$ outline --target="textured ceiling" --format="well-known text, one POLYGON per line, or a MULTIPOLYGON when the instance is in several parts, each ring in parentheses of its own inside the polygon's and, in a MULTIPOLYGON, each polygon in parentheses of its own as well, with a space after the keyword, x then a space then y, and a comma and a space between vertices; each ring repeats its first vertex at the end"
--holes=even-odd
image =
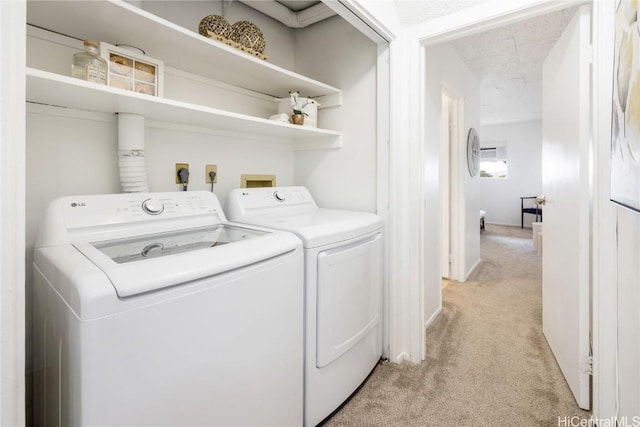
MULTIPOLYGON (((540 119, 542 99, 542 63, 578 7, 572 8, 522 21, 514 24, 460 39, 450 43, 481 84, 481 92, 482 104, 481 119, 484 124, 540 119)), ((483 3, 488 0, 395 0, 398 13, 403 24, 408 26, 420 23, 483 3)))
POLYGON ((450 43, 481 84, 481 100, 482 104, 481 119, 483 124, 540 119, 542 103, 542 63, 577 9, 573 8, 533 18, 489 31, 460 39, 450 43))
POLYGON ((542 116, 542 63, 576 10, 576 7, 533 18, 483 33, 463 38, 450 43, 481 84, 482 109, 481 114, 482 124, 487 124, 529 120, 539 120, 542 116))

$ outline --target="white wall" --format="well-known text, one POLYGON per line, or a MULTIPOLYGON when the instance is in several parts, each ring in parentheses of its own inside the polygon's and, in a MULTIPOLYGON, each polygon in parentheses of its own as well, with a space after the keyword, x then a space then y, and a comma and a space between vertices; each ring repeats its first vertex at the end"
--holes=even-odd
MULTIPOLYGON (((425 213, 424 222, 428 224, 440 224, 440 196, 439 173, 441 122, 442 109, 441 94, 444 86, 453 98, 464 99, 464 120, 461 139, 457 148, 458 155, 455 160, 464 195, 454 193, 451 197, 461 199, 460 212, 463 218, 459 236, 464 240, 464 251, 461 271, 462 277, 456 277, 463 282, 480 259, 479 211, 480 207, 478 175, 472 178, 469 174, 466 162, 466 136, 471 127, 479 128, 480 120, 480 87, 477 81, 450 46, 443 44, 426 47, 426 96, 425 113, 424 180, 425 213)), ((424 303, 425 321, 429 321, 441 309, 441 284, 439 238, 433 232, 433 227, 425 226, 425 276, 424 303)))
MULTIPOLYGON (((498 179, 480 178, 480 208, 486 211, 485 221, 489 223, 507 225, 520 226, 521 222, 520 209, 520 197, 529 196, 536 196, 541 194, 541 170, 542 128, 542 121, 528 121, 482 126, 480 132, 481 146, 499 141, 506 142, 508 179, 498 179)), ((535 215, 525 214, 524 218, 525 226, 529 227, 535 219, 535 215)))
POLYGON ((308 187, 319 205, 325 207, 376 212, 377 147, 376 132, 376 80, 377 48, 376 44, 342 19, 337 16, 295 32, 295 71, 342 89, 343 106, 319 110, 318 127, 343 131, 343 148, 338 150, 298 151, 295 158, 295 184, 308 187))
MULTIPOLYGON (((50 200, 63 195, 121 193, 117 164, 117 124, 115 115, 28 104, 27 111, 27 257, 31 257, 38 226, 41 221, 44 208, 50 200)), ((218 164, 218 181, 213 190, 223 203, 229 190, 240 187, 240 174, 275 174, 280 185, 291 185, 293 181, 293 153, 290 145, 215 134, 196 130, 183 129, 175 130, 169 125, 153 122, 147 124, 145 131, 148 176, 151 191, 181 191, 181 184, 175 184, 175 163, 188 163, 191 169, 189 190, 209 190, 211 185, 205 183, 205 164, 218 164)))

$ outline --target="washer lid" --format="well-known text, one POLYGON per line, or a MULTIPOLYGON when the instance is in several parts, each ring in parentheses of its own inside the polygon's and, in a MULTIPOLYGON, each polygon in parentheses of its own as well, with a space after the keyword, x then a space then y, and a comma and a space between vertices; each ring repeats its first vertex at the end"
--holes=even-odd
POLYGON ((168 287, 211 276, 260 262, 294 250, 299 244, 298 238, 288 233, 264 231, 221 224, 213 226, 182 230, 97 242, 73 243, 74 246, 105 273, 113 285, 119 297, 123 298, 168 287))
POLYGON ((327 209, 318 208, 310 212, 287 216, 275 215, 256 217, 245 217, 239 221, 247 223, 292 232, 298 235, 303 242, 304 248, 312 248, 352 239, 382 229, 382 219, 377 215, 365 212, 327 209))

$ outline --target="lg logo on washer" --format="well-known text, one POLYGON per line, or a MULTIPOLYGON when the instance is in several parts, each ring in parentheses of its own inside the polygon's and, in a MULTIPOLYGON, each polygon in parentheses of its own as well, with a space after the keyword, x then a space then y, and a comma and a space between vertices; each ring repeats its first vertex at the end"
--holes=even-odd
POLYGON ((70 206, 75 208, 76 207, 85 207, 86 205, 86 203, 84 202, 72 202, 70 205, 70 206))

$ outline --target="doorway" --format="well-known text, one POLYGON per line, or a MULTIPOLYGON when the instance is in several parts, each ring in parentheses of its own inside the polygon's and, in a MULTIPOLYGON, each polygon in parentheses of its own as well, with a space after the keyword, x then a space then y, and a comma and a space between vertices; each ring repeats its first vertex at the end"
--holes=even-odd
MULTIPOLYGON (((469 239, 477 234, 479 246, 479 210, 476 205, 475 192, 470 190, 475 188, 480 179, 479 177, 474 177, 470 180, 462 167, 458 174, 454 174, 449 170, 440 170, 442 212, 441 235, 442 251, 440 261, 444 278, 448 271, 450 277, 454 272, 452 266, 449 262, 449 253, 452 253, 452 246, 456 241, 465 243, 465 250, 460 259, 464 264, 462 269, 464 274, 460 277, 462 282, 478 263, 473 264, 475 260, 474 247, 474 241, 469 239), (464 208, 463 218, 459 223, 464 231, 463 235, 456 239, 452 234, 451 224, 455 222, 452 213, 452 207, 455 202, 455 196, 461 194, 465 197, 461 204, 464 208), (455 189, 454 181, 456 177, 461 180, 464 180, 460 186, 455 189)), ((451 163, 449 159, 453 158, 452 153, 456 147, 460 150, 464 149, 464 143, 453 146, 450 138, 451 130, 451 124, 450 120, 451 112, 451 99, 442 94, 441 104, 442 114, 440 125, 441 129, 440 166, 444 169, 450 167, 451 163), (445 146, 449 143, 449 147, 445 146)), ((510 90, 516 92, 524 86, 526 81, 526 77, 515 76, 508 80, 502 83, 502 87, 494 87, 496 93, 501 89, 505 92, 510 90)), ((432 64, 445 57, 442 53, 434 48, 440 45, 434 44, 425 44, 425 64, 432 64), (431 56, 433 52, 439 52, 439 56, 431 56)), ((554 46, 558 38, 551 37, 546 43, 548 47, 542 48, 538 47, 542 59, 546 56, 552 46, 554 46)), ((469 115, 471 109, 475 107, 473 99, 475 95, 464 92, 462 95, 466 101, 470 99, 466 106, 465 115, 469 115)), ((472 49, 472 59, 476 60, 476 64, 465 61, 465 65, 472 69, 479 63, 486 61, 486 58, 480 58, 476 50, 472 49)), ((428 128, 431 122, 427 119, 424 132, 427 137, 424 144, 429 144, 428 136, 431 132, 428 128)), ((511 114, 510 121, 515 122, 527 117, 521 115, 511 114)), ((472 118, 462 123, 466 131, 473 125, 474 121, 472 118)), ((443 73, 441 78, 455 79, 462 81, 459 76, 443 73)), ((541 121, 541 114, 542 100, 538 99, 540 106, 537 119, 540 123, 540 128, 542 128, 541 121)), ((483 38, 483 34, 474 33, 472 39, 476 41, 483 38)), ((483 107, 489 104, 483 92, 481 104, 483 107)), ((577 357, 570 368, 572 369, 580 367, 577 357)), ((515 43, 508 36, 503 39, 506 46, 510 43, 515 43)), ((455 61, 451 60, 448 70, 455 68, 455 61)), ((554 17, 557 21, 561 19, 561 15, 556 11, 554 17)), ((425 304, 433 297, 425 293, 425 304)), ((456 39, 453 35, 451 38, 446 40, 452 44, 456 39)), ((588 407, 588 403, 581 402, 581 406, 588 407)), ((427 81, 424 86, 428 88, 431 87, 427 81)), ((515 209, 517 217, 519 220, 519 211, 515 209)), ((425 154, 429 155, 429 150, 425 148, 425 154)), ((564 32, 564 27, 558 33, 561 34, 564 32)), ((425 159, 425 163, 430 163, 429 159, 425 159)), ((428 76, 428 68, 424 74, 428 76)), ((511 148, 516 146, 510 145, 510 155, 511 153, 511 148)), ((535 76, 528 76, 533 80, 535 76)), ((521 33, 518 37, 524 37, 521 33)), ((543 68, 540 66, 540 74, 543 68)), ((458 159, 464 159, 463 155, 458 159)), ((500 207, 494 206, 494 210, 500 207)), ((479 259, 479 247, 477 254, 479 259)), ((494 93, 489 95, 498 96, 494 93)), ((546 18, 543 14, 539 16, 546 18)), ((539 174, 541 181, 541 170, 539 174)), ((427 91, 427 98, 430 96, 427 91)), ((447 55, 452 55, 450 51, 447 55)), ((515 110, 515 108, 510 108, 510 110, 515 110)), ((493 31, 494 35, 498 32, 493 31)), ((480 123, 479 119, 476 123, 480 123)))

